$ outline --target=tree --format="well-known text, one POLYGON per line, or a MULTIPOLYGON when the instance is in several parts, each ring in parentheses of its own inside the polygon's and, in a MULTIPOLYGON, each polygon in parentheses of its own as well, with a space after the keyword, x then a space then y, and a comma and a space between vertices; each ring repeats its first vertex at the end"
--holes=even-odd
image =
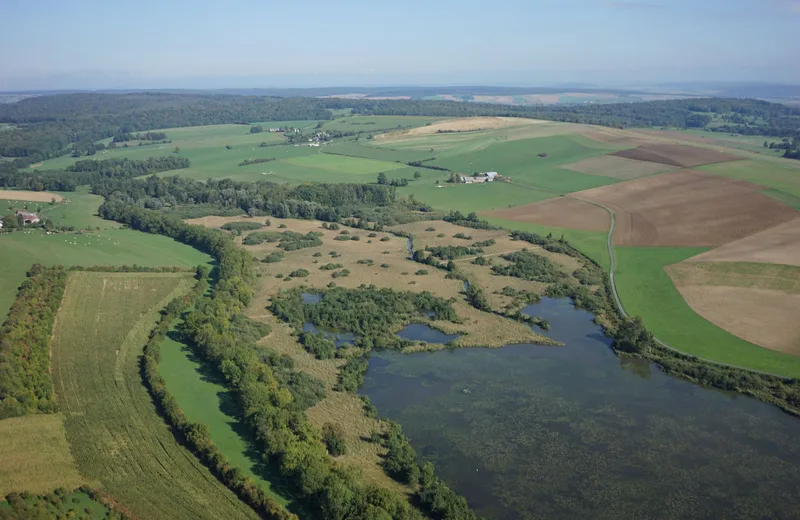
POLYGON ((173 149, 173 153, 176 154, 180 153, 180 148, 181 147, 177 146, 173 149))
POLYGON ((327 448, 329 453, 333 456, 337 456, 344 455, 347 450, 344 438, 344 431, 340 425, 331 423, 324 423, 322 430, 322 439, 327 448))
POLYGON ((415 171, 414 174, 414 179, 419 179, 421 177, 421 173, 419 171, 415 171))
POLYGON ((8 215, 2 218, 3 225, 3 229, 14 229, 18 227, 18 218, 14 215, 8 215))
POLYGON ((254 134, 263 132, 264 130, 262 126, 258 125, 255 125, 250 127, 250 134, 254 134))
POLYGON ((385 185, 389 182, 388 181, 386 174, 384 172, 380 172, 377 179, 377 183, 381 185, 385 185))

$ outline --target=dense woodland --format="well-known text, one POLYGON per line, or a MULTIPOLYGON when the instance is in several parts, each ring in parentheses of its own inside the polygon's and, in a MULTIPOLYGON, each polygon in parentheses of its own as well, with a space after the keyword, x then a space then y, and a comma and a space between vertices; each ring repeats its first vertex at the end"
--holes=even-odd
POLYGON ((590 104, 566 106, 518 106, 448 101, 327 99, 292 97, 280 98, 249 96, 151 93, 117 94, 78 93, 27 98, 12 104, 0 104, 0 122, 16 125, 16 129, 0 133, 0 156, 20 158, 25 165, 68 153, 91 154, 96 150, 94 142, 104 138, 126 139, 134 133, 166 128, 229 123, 246 125, 249 131, 251 122, 294 120, 327 120, 332 118, 331 109, 351 109, 354 114, 437 116, 448 117, 493 116, 526 117, 558 121, 593 124, 616 127, 655 127, 704 128, 715 114, 724 123, 707 130, 779 137, 794 137, 800 127, 800 108, 748 99, 694 99, 612 104, 590 104))
POLYGON ((50 371, 50 340, 55 319, 66 285, 67 273, 63 268, 45 268, 39 265, 34 265, 19 289, 19 293, 0 332, 0 419, 35 412, 53 412, 56 408, 50 371))

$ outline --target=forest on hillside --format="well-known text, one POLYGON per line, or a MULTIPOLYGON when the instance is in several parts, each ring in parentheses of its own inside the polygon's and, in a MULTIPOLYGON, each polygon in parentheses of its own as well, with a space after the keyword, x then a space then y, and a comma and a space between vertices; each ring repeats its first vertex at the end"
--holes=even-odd
POLYGON ((353 114, 458 117, 483 116, 525 117, 557 121, 600 125, 620 128, 641 127, 703 128, 714 131, 793 138, 800 130, 800 108, 750 99, 708 98, 613 104, 591 104, 564 106, 522 106, 428 100, 365 100, 299 97, 278 98, 272 97, 159 93, 110 94, 78 93, 27 98, 15 103, 0 105, 0 121, 15 127, 0 133, 0 156, 18 158, 17 167, 73 152, 78 155, 95 153, 94 142, 100 139, 164 128, 219 124, 247 124, 261 121, 330 120, 334 109, 350 109, 353 114), (713 118, 723 123, 708 127, 713 118))

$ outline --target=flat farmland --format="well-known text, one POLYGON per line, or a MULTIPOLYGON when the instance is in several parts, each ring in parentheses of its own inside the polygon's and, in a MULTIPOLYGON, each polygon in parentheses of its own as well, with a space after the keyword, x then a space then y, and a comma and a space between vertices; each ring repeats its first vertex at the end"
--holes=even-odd
POLYGON ((383 148, 359 144, 352 141, 347 141, 343 142, 335 142, 329 143, 321 149, 322 153, 363 158, 391 162, 401 162, 405 163, 415 161, 420 161, 435 157, 432 153, 423 151, 405 150, 396 150, 389 148, 383 148))
POLYGON ((338 118, 328 121, 323 124, 323 129, 328 130, 333 130, 345 132, 360 132, 369 133, 381 130, 385 131, 391 129, 408 128, 422 126, 443 119, 439 117, 415 116, 361 116, 357 115, 338 118))
POLYGON ((610 216, 606 210, 592 204, 569 197, 559 197, 541 202, 494 211, 484 214, 484 216, 529 223, 536 223, 548 226, 558 226, 575 229, 594 231, 608 231, 610 224, 610 216))
POLYGON ((0 496, 3 497, 12 492, 50 493, 58 487, 73 489, 82 485, 87 481, 79 475, 66 437, 63 413, 31 415, 0 420, 0 496))
POLYGON ((800 266, 800 217, 788 222, 724 245, 694 257, 691 261, 728 262, 752 262, 800 266))
POLYGON ((173 298, 187 292, 193 283, 192 277, 184 273, 107 273, 77 272, 71 274, 54 329, 53 346, 53 378, 59 405, 65 416, 66 433, 80 474, 112 495, 141 518, 256 518, 256 514, 213 477, 191 453, 177 443, 171 431, 159 415, 142 381, 139 369, 139 358, 149 332, 157 320, 161 309, 173 298))
POLYGON ((690 168, 707 164, 725 162, 740 159, 738 156, 717 151, 688 145, 660 145, 652 144, 617 152, 611 155, 619 157, 685 168, 690 168))
POLYGON ((27 202, 30 211, 37 212, 41 217, 51 219, 57 227, 73 227, 79 230, 99 227, 103 229, 120 227, 117 223, 105 220, 96 216, 97 210, 103 201, 102 197, 90 194, 88 187, 81 187, 73 192, 52 192, 40 197, 23 196, 22 193, 39 193, 40 195, 45 192, 23 192, 7 190, 0 194, 0 215, 5 215, 9 208, 22 209, 27 202), (50 204, 51 196, 54 196, 60 201, 53 205, 50 204))
POLYGON ((211 262, 211 257, 183 244, 162 236, 124 229, 117 229, 88 234, 58 234, 48 235, 36 230, 0 235, 0 262, 4 266, 0 273, 0 316, 5 317, 29 268, 35 263, 46 265, 110 265, 175 266, 190 267, 211 262))
POLYGON ((666 272, 665 267, 681 262, 702 252, 702 248, 678 247, 615 247, 618 265, 616 275, 617 288, 624 308, 630 315, 641 316, 649 330, 672 347, 697 356, 723 363, 791 377, 800 377, 800 357, 770 350, 740 338, 707 320, 689 306, 666 272))
POLYGON ((362 175, 373 174, 377 175, 377 173, 405 167, 405 165, 392 162, 350 157, 340 155, 320 154, 302 156, 283 160, 296 166, 327 170, 336 173, 352 175, 362 175))
POLYGON ((517 186, 513 184, 504 182, 496 182, 481 184, 453 184, 444 182, 448 177, 446 172, 413 168, 406 170, 395 170, 386 173, 388 178, 402 177, 409 178, 416 169, 424 175, 421 179, 409 183, 407 187, 398 188, 398 194, 406 197, 413 195, 415 199, 426 203, 436 209, 445 211, 458 210, 468 213, 474 211, 487 211, 506 208, 548 199, 554 197, 553 193, 517 186), (442 180, 441 187, 437 187, 435 179, 442 180))
POLYGON ((751 183, 721 178, 699 172, 686 170, 630 181, 613 186, 580 192, 574 196, 606 205, 616 211, 617 227, 613 238, 616 245, 652 246, 711 246, 722 245, 794 219, 798 216, 796 211, 760 193, 761 187, 751 183))
POLYGON ((723 177, 747 181, 769 188, 764 193, 791 206, 800 211, 800 164, 794 164, 800 162, 787 159, 774 159, 772 160, 746 160, 702 166, 697 169, 701 171, 723 177))
POLYGON ((667 271, 683 297, 692 309, 712 323, 740 338, 768 349, 800 356, 800 322, 796 319, 800 308, 800 267, 768 264, 725 262, 718 263, 704 262, 695 262, 687 261, 667 267, 667 271))
POLYGON ((461 154, 432 161, 432 165, 440 166, 461 173, 496 171, 518 184, 563 193, 583 190, 618 182, 617 179, 595 175, 588 175, 560 168, 563 165, 591 157, 602 155, 615 149, 579 135, 568 135, 495 143, 480 151, 461 154), (539 154, 547 154, 540 158, 539 154))
POLYGON ((597 175, 622 180, 629 180, 656 174, 663 173, 677 169, 679 167, 624 158, 611 155, 605 155, 568 164, 562 167, 569 170, 589 175, 597 175))

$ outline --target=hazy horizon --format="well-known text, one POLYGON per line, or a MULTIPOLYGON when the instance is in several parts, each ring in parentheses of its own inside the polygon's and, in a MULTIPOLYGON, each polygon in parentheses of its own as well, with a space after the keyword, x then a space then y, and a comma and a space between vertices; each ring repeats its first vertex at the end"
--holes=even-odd
POLYGON ((143 0, 135 5, 105 0, 86 0, 77 6, 50 0, 33 3, 20 0, 5 0, 0 27, 0 46, 13 51, 0 54, 0 90, 75 89, 262 88, 412 85, 472 85, 535 86, 571 82, 631 87, 669 82, 731 82, 800 83, 800 70, 790 64, 800 62, 800 47, 792 43, 800 15, 800 0, 708 0, 700 5, 690 0, 613 1, 597 0, 525 0, 409 2, 399 9, 360 0, 337 3, 318 0, 270 6, 263 2, 233 0, 221 6, 207 2, 188 4, 143 0))

